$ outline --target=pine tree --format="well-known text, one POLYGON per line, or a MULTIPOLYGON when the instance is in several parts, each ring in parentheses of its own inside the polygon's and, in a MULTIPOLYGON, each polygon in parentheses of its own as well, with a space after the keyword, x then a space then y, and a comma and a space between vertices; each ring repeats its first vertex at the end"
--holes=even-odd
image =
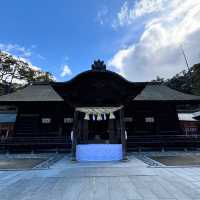
POLYGON ((37 81, 48 82, 53 81, 53 77, 51 73, 47 72, 44 72, 38 69, 37 70, 33 68, 30 64, 7 53, 5 52, 1 52, 0 50, 0 94, 8 92, 7 91, 7 87, 9 92, 14 90, 31 82, 37 81))

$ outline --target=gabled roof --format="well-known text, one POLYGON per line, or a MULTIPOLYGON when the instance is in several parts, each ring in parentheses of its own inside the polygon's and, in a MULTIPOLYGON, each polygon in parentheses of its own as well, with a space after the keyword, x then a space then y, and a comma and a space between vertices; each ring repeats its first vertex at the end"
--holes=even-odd
POLYGON ((170 88, 164 85, 154 84, 147 84, 140 94, 135 97, 134 101, 199 101, 200 103, 200 96, 197 96, 183 93, 170 88))
MULTIPOLYGON (((24 88, 12 93, 5 95, 0 96, 0 102, 25 102, 50 101, 64 101, 62 97, 58 94, 50 84, 43 84, 39 83, 41 84, 36 84, 30 85, 24 88)), ((136 101, 166 101, 185 102, 198 101, 200 104, 200 96, 197 96, 183 93, 172 89, 164 85, 156 84, 147 84, 140 94, 136 96, 133 100, 136 101)))
POLYGON ((37 84, 35 85, 30 85, 24 88, 12 93, 0 96, 0 102, 28 102, 41 101, 39 102, 46 101, 63 101, 62 97, 55 91, 51 85, 45 84, 37 84))

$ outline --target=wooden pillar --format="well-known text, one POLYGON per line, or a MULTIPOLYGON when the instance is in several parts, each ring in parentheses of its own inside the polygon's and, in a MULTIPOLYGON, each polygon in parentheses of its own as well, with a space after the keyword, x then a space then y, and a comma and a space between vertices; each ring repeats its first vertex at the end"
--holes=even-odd
POLYGON ((87 144, 88 142, 88 120, 83 120, 83 143, 87 144))
POLYGON ((72 146, 72 161, 76 161, 76 152, 77 138, 78 124, 78 114, 76 110, 75 109, 74 116, 74 123, 72 131, 73 131, 72 146))
POLYGON ((154 110, 154 116, 155 130, 156 135, 160 135, 160 122, 159 118, 160 118, 158 110, 156 110, 158 109, 154 110))
POLYGON ((123 160, 126 161, 128 159, 127 156, 127 148, 126 144, 125 131, 125 127, 124 116, 124 112, 123 107, 120 111, 120 121, 121 135, 122 149, 123 160))
POLYGON ((58 133, 61 138, 63 131, 62 124, 60 123, 59 122, 58 133))
POLYGON ((175 134, 185 134, 182 130, 180 121, 179 120, 177 109, 177 106, 176 105, 172 105, 173 107, 173 112, 175 116, 176 123, 176 127, 177 131, 175 134))
POLYGON ((116 119, 116 132, 117 130, 116 134, 117 144, 120 140, 121 142, 121 129, 120 120, 116 119))
POLYGON ((54 115, 55 119, 56 117, 57 123, 56 121, 58 128, 58 134, 60 137, 63 136, 63 122, 64 118, 62 109, 62 105, 61 104, 57 104, 56 107, 56 111, 54 115))
POLYGON ((114 127, 114 119, 109 119, 108 124, 108 129, 109 139, 109 143, 114 144, 116 140, 115 136, 114 127))

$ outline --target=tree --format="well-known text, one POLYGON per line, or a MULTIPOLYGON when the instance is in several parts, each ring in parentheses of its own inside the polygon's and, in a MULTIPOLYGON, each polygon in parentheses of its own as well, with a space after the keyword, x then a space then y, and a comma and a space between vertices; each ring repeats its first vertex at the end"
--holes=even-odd
POLYGON ((192 69, 192 92, 197 95, 200 95, 200 62, 199 64, 195 64, 192 69))
POLYGON ((165 81, 165 79, 158 76, 157 76, 155 80, 152 80, 152 82, 157 82, 164 83, 165 81))
POLYGON ((7 53, 5 52, 0 52, 0 92, 6 93, 4 86, 9 86, 9 90, 13 90, 23 85, 29 84, 31 82, 37 81, 48 82, 53 81, 53 77, 51 73, 47 72, 44 72, 38 69, 37 70, 33 68, 30 64, 7 53))
POLYGON ((182 73, 177 74, 173 77, 172 78, 167 80, 166 83, 168 86, 172 88, 182 92, 191 94, 192 92, 192 88, 191 90, 192 86, 191 77, 190 73, 189 73, 185 71, 180 72, 182 73))
POLYGON ((190 71, 183 70, 183 71, 177 74, 170 79, 165 80, 165 79, 158 77, 157 76, 156 80, 152 80, 152 82, 160 82, 172 88, 173 89, 186 93, 198 95, 200 95, 200 62, 199 64, 195 64, 195 65, 191 67, 190 71))

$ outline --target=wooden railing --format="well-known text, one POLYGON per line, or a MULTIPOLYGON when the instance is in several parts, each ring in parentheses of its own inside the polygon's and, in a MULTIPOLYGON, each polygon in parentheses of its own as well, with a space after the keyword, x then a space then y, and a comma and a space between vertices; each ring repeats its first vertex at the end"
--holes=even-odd
POLYGON ((45 147, 46 146, 53 146, 57 147, 62 146, 67 146, 71 145, 71 142, 64 137, 9 137, 0 141, 0 145, 3 146, 37 146, 45 147))
POLYGON ((148 147, 151 148, 200 148, 200 135, 151 135, 133 136, 129 136, 131 135, 128 136, 127 145, 128 149, 131 150, 135 148, 145 147, 148 148, 148 147))
MULTIPOLYGON (((159 149, 166 148, 200 148, 200 135, 140 135, 142 136, 136 135, 128 135, 127 143, 127 147, 129 151, 140 148, 161 148, 159 149)), ((29 148, 33 149, 48 148, 65 148, 69 150, 70 150, 71 146, 71 141, 65 137, 61 137, 57 136, 58 137, 10 137, 0 140, 0 147, 5 148, 29 148)))

